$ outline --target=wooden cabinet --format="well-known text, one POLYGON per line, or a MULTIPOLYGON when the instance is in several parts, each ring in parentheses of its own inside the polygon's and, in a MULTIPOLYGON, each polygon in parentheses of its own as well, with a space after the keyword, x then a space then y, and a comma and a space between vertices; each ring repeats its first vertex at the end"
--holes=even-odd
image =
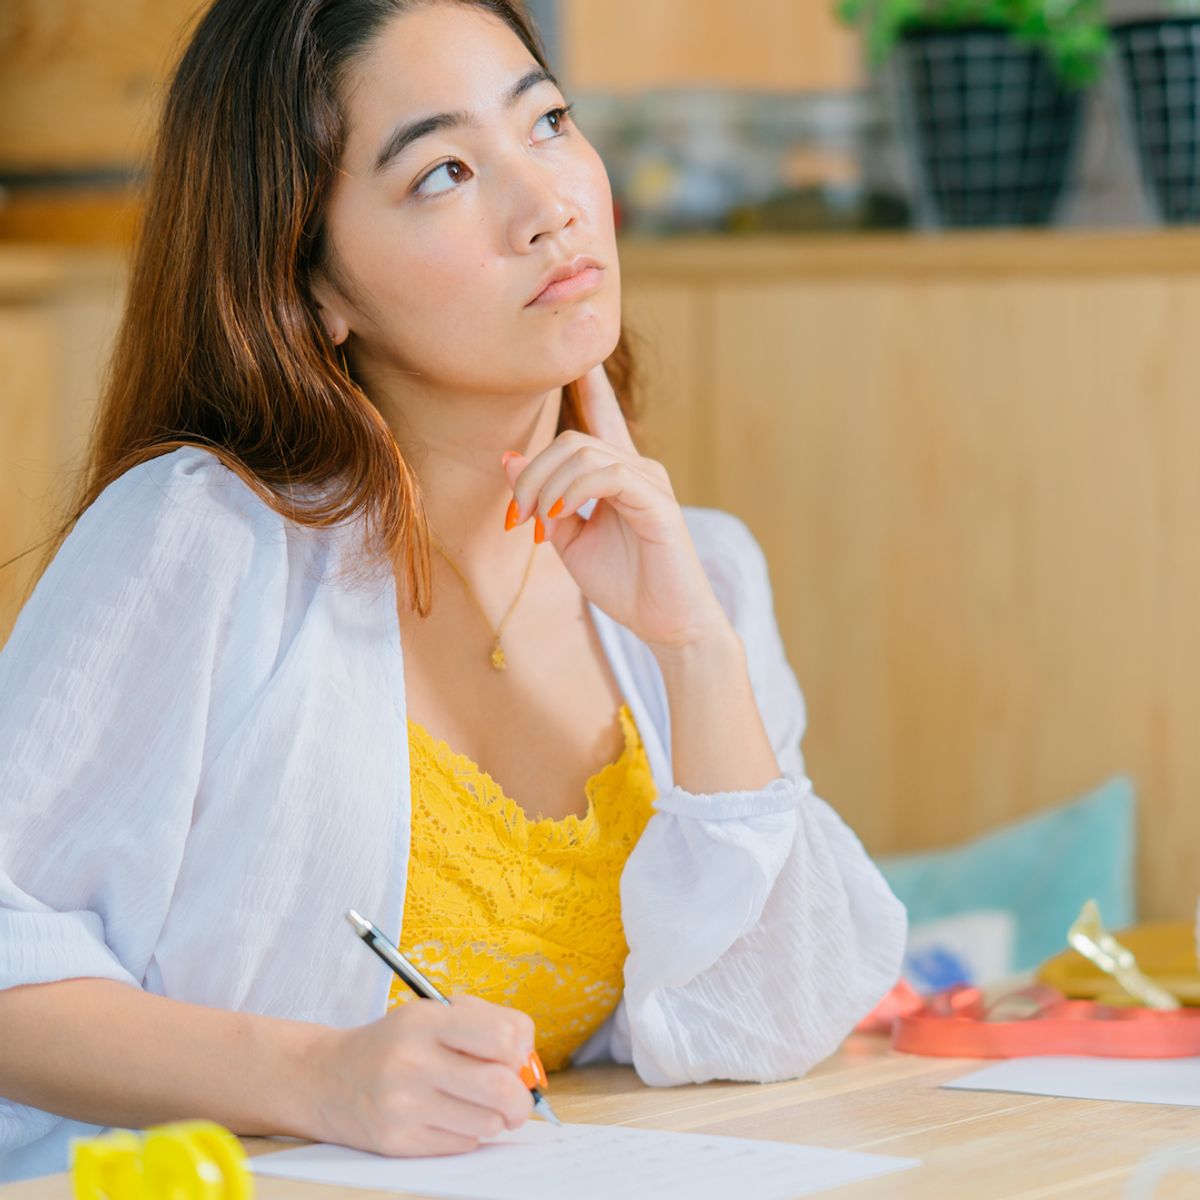
POLYGON ((38 548, 54 530, 70 499, 80 469, 103 366, 119 314, 123 275, 116 256, 0 246, 0 564, 21 555, 16 562, 0 570, 0 647, 4 644, 43 551, 38 548))
POLYGON ((1051 235, 695 243, 626 247, 623 262, 629 316, 654 338, 646 425, 685 500, 730 509, 750 523, 772 567, 780 625, 811 710, 806 754, 818 792, 830 799, 876 852, 946 845, 1075 795, 1117 772, 1133 777, 1140 793, 1140 893, 1146 916, 1182 918, 1194 911, 1200 882, 1200 410, 1200 233, 1064 237, 1051 235))
POLYGON ((674 86, 721 86, 751 90, 828 90, 856 86, 861 78, 859 38, 838 24, 833 15, 834 0, 621 0, 560 0, 562 17, 562 67, 572 90, 628 92, 674 86))

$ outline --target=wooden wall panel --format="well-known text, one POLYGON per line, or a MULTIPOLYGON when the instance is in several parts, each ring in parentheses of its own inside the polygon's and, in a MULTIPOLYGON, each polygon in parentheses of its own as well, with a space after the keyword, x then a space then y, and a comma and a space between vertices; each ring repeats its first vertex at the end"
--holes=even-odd
POLYGON ((826 90, 854 86, 860 80, 860 59, 857 38, 836 23, 828 0, 596 0, 562 0, 564 70, 571 90, 628 91, 671 86, 713 84, 760 90, 826 90))
POLYGON ((636 354, 644 408, 639 417, 639 443, 644 454, 662 461, 670 471, 675 491, 683 503, 700 503, 710 483, 706 466, 710 458, 709 441, 712 429, 711 392, 694 349, 705 340, 702 322, 709 307, 695 289, 682 284, 645 284, 624 297, 624 320, 636 354))
MULTIPOLYGON (((54 412, 46 398, 54 395, 56 376, 52 325, 43 312, 0 304, 0 377, 3 381, 3 398, 0 402, 0 563, 4 563, 43 537, 49 510, 46 497, 54 491, 56 462, 54 412)), ((0 647, 4 642, 31 580, 34 563, 32 555, 0 571, 0 647)))
POLYGON ((118 4, 89 0, 5 0, 0 6, 0 164, 12 169, 108 167, 133 164, 142 160, 153 132, 163 78, 200 4, 195 0, 124 0, 118 4))
POLYGON ((713 287, 714 500, 749 520, 773 566, 781 624, 811 706, 810 764, 815 781, 878 852, 946 845, 1081 792, 1117 772, 1134 777, 1142 800, 1140 876, 1147 915, 1185 917, 1200 893, 1200 470, 1199 343, 1200 273, 1189 279, 869 280, 713 287))
MULTIPOLYGON (((71 497, 83 463, 102 374, 120 312, 125 275, 119 259, 111 254, 73 253, 0 247, 0 563, 40 542, 51 533, 71 497)), ((5 642, 42 552, 38 550, 0 572, 0 647, 5 642)))

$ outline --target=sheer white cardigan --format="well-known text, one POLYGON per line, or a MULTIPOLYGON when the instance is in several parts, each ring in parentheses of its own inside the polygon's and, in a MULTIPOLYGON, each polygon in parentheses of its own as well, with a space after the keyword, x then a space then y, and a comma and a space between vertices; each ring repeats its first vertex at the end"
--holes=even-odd
MULTIPOLYGON (((352 584, 339 575, 353 541, 349 531, 314 533, 281 519, 206 451, 185 448, 137 467, 111 485, 79 521, 23 611, 0 661, 0 987, 96 976, 186 1001, 344 1027, 383 1015, 391 974, 348 933, 342 915, 353 906, 395 932, 401 924, 410 836, 409 766, 400 638, 392 578, 352 584)), ((714 1079, 774 1080, 801 1075, 831 1052, 897 979, 906 917, 852 832, 812 790, 799 752, 806 711, 779 639, 763 555, 745 526, 725 513, 689 509, 687 522, 714 587, 745 644, 753 687, 783 775, 761 791, 696 795, 673 786, 668 713, 661 676, 647 646, 594 608, 591 616, 646 746, 659 793, 655 811, 621 878, 623 918, 630 950, 621 1005, 575 1061, 614 1057, 656 1086, 714 1079)), ((65 1168, 67 1137, 95 1129, 0 1099, 0 1180, 65 1168)))

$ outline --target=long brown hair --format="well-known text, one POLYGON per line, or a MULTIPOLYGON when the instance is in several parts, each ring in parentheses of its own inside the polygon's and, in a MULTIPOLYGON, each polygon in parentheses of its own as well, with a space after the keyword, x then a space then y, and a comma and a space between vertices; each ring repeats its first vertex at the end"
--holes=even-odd
MULTIPOLYGON (((322 217, 343 147, 345 127, 338 101, 347 70, 389 19, 427 0, 215 0, 192 35, 170 85, 155 151, 124 317, 108 372, 80 494, 54 548, 103 489, 135 465, 185 445, 208 449, 280 514, 301 525, 321 528, 362 517, 365 554, 403 565, 411 604, 423 615, 430 608, 429 535, 416 479, 377 409, 345 373, 319 320, 309 286, 323 256, 322 217)), ((505 22, 543 68, 549 69, 536 33, 517 0, 435 0, 476 5, 505 22)), ((632 358, 625 332, 606 367, 623 408, 632 417, 632 358)), ((560 429, 584 427, 573 384, 564 390, 560 429)))

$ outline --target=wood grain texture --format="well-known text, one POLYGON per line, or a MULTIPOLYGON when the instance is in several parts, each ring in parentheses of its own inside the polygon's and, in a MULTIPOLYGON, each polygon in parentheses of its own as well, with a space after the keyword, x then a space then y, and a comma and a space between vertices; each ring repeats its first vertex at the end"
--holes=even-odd
MULTIPOLYGON (((55 390, 54 340, 52 326, 42 313, 0 304, 0 377, 3 381, 4 402, 0 406, 0 563, 6 563, 41 538, 47 510, 46 495, 53 485, 54 438, 53 414, 44 401, 55 390)), ((4 641, 28 588, 34 567, 32 555, 0 570, 0 646, 4 641)))
POLYGON ((7 168, 106 167, 140 163, 148 150, 160 101, 162 84, 200 5, 196 0, 124 0, 119 5, 90 0, 6 0, 0 7, 0 164, 7 168))
POLYGON ((820 0, 743 0, 735 4, 725 0, 563 0, 564 73, 572 90, 627 92, 662 87, 718 85, 757 90, 831 90, 857 85, 860 75, 857 38, 834 21, 832 5, 820 0))
MULTIPOLYGON (((989 263, 990 240, 896 246, 867 271, 870 244, 846 245, 842 272, 831 269, 841 247, 826 242, 810 277, 802 245, 753 247, 764 274, 756 281, 736 248, 692 250, 680 275, 694 290, 695 363, 708 385, 695 419, 709 421, 706 470, 696 472, 696 430, 682 429, 677 458, 686 500, 730 509, 750 523, 771 562, 780 624, 811 708, 807 756, 815 782, 877 853, 947 845, 1080 793, 1116 773, 1130 774, 1140 790, 1140 899, 1146 917, 1186 918, 1200 893, 1200 745, 1191 732, 1200 722, 1200 474, 1194 466, 1200 443, 1200 257, 1192 234, 1179 244, 1171 273, 1134 269, 1133 242, 1095 238, 1070 248, 1089 268, 1078 274, 1055 238, 1051 264, 1038 261, 1037 242, 1013 240, 1007 259, 989 263), (915 263, 929 249, 941 268, 915 263)), ((660 254, 626 251, 627 292, 664 287, 671 271, 660 254)), ((1142 242, 1152 261, 1161 240, 1142 242)))
POLYGON ((15 564, 0 570, 0 647, 4 645, 42 553, 35 547, 55 529, 69 499, 82 463, 102 372, 119 314, 123 284, 121 260, 113 255, 0 246, 0 563, 33 548, 15 564))
MULTIPOLYGON (((1156 1150, 1196 1140, 1195 1109, 941 1090, 938 1086, 980 1065, 966 1061, 918 1058, 891 1053, 882 1039, 855 1037, 834 1057, 802 1080, 772 1085, 717 1084, 669 1089, 646 1089, 628 1068, 606 1067, 564 1072, 551 1079, 554 1108, 566 1122, 627 1125, 672 1131, 747 1137, 922 1159, 920 1168, 836 1191, 837 1200, 937 1200, 966 1197, 972 1200, 1121 1200, 1136 1163, 1156 1150)), ((376 1193, 262 1177, 255 1180, 259 1200, 356 1200, 376 1193)), ((66 1174, 0 1187, 2 1200, 67 1200, 71 1192, 66 1174)), ((1178 1178, 1155 1194, 1158 1200, 1176 1200, 1195 1195, 1195 1183, 1178 1178)), ((251 1156, 287 1148, 287 1143, 257 1138, 244 1141, 251 1156)))

